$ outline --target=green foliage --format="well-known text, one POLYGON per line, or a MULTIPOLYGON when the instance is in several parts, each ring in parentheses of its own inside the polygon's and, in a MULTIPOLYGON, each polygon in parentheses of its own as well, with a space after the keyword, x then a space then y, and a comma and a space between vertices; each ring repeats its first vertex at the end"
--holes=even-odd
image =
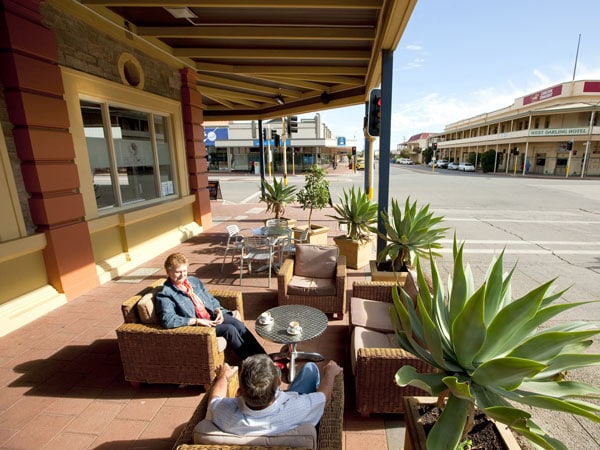
POLYGON ((355 191, 354 186, 349 190, 344 189, 343 193, 343 197, 340 197, 340 203, 333 205, 336 215, 327 215, 330 217, 347 226, 347 237, 355 241, 359 241, 364 242, 371 233, 376 233, 377 215, 378 208, 377 204, 368 200, 367 195, 359 188, 355 191))
POLYGON ((311 228, 311 223, 312 213, 314 209, 322 209, 329 204, 329 181, 326 180, 326 171, 317 165, 313 165, 305 174, 305 182, 304 186, 297 194, 297 200, 302 206, 303 210, 309 209, 308 227, 311 228))
POLYGON ((585 383, 563 380, 565 370, 600 364, 600 355, 585 354, 584 350, 592 345, 592 338, 600 333, 600 323, 582 322, 547 324, 556 315, 586 303, 553 303, 560 299, 564 291, 554 294, 549 292, 555 280, 547 282, 514 301, 511 297, 511 280, 515 267, 507 274, 503 272, 503 253, 490 265, 483 284, 476 289, 470 267, 463 268, 463 244, 458 247, 455 240, 453 249, 454 261, 453 275, 449 277, 447 295, 433 257, 430 256, 433 290, 429 290, 420 264, 417 259, 417 281, 419 292, 415 304, 405 291, 394 290, 394 305, 391 314, 400 346, 436 368, 436 373, 418 374, 412 366, 404 366, 396 373, 395 382, 401 386, 417 386, 437 396, 448 396, 448 401, 438 421, 428 436, 427 448, 431 450, 454 448, 464 439, 472 424, 467 423, 468 411, 476 407, 544 449, 566 449, 565 445, 550 436, 532 421, 527 408, 536 407, 582 416, 600 424, 600 406, 585 400, 600 398, 600 389, 585 383), (522 409, 518 408, 519 403, 526 406, 522 409))
POLYGON ((482 170, 484 173, 493 172, 494 168, 494 163, 496 156, 496 151, 494 150, 488 150, 482 154, 480 159, 481 165, 482 170))
POLYGON ((477 163, 478 163, 476 154, 474 153, 469 153, 467 160, 467 162, 471 163, 477 170, 477 163))
POLYGON ((385 211, 381 213, 384 226, 386 230, 385 234, 378 233, 381 238, 387 241, 386 245, 378 255, 376 262, 380 263, 388 259, 391 260, 393 271, 401 271, 410 266, 414 255, 427 255, 430 251, 441 248, 439 241, 445 234, 448 228, 435 228, 439 223, 443 221, 443 217, 434 215, 429 209, 429 204, 417 210, 416 200, 412 205, 410 201, 410 197, 407 197, 403 212, 395 198, 391 202, 391 214, 385 211))
POLYGON ((423 161, 426 165, 427 164, 432 160, 433 154, 433 149, 430 147, 426 147, 428 148, 424 149, 422 154, 423 156, 423 161))
POLYGON ((285 207, 296 199, 296 194, 297 188, 293 186, 285 186, 282 178, 279 183, 276 178, 273 178, 273 184, 271 184, 265 179, 263 179, 262 184, 264 194, 259 200, 267 203, 266 212, 271 212, 275 214, 275 218, 281 218, 285 212, 285 207))

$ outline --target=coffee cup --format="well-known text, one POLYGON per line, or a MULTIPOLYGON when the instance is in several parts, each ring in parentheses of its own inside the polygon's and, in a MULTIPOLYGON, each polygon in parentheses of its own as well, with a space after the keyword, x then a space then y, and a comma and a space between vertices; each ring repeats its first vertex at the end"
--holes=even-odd
POLYGON ((260 322, 264 323, 268 323, 272 321, 272 317, 270 312, 267 311, 260 314, 260 319, 259 317, 260 322))
POLYGON ((289 329, 294 332, 297 332, 301 330, 300 325, 298 321, 291 321, 289 324, 289 329))

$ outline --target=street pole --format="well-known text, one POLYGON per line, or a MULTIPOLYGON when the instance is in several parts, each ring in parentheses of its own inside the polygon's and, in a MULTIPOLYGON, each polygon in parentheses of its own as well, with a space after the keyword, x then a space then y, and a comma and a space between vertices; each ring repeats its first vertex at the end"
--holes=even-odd
POLYGON ((258 124, 260 132, 260 168, 261 186, 261 190, 262 198, 264 198, 265 192, 264 184, 265 176, 265 148, 264 144, 265 136, 265 132, 262 126, 262 119, 259 119, 258 124))
POLYGON ((267 143, 268 155, 267 153, 268 159, 268 176, 271 177, 272 173, 272 162, 271 141, 271 132, 270 125, 268 125, 267 128, 267 143))
POLYGON ((286 141, 287 135, 286 118, 282 116, 282 134, 281 136, 282 142, 281 146, 283 154, 283 170, 284 186, 288 186, 287 173, 287 148, 286 141))

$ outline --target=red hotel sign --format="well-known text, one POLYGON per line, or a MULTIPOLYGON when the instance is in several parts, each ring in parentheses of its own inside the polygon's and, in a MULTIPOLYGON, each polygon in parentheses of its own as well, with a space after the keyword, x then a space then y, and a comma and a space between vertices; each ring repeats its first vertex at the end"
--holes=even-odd
POLYGON ((560 95, 561 95, 562 91, 562 84, 561 84, 535 93, 524 97, 523 101, 523 105, 534 103, 540 101, 560 95))

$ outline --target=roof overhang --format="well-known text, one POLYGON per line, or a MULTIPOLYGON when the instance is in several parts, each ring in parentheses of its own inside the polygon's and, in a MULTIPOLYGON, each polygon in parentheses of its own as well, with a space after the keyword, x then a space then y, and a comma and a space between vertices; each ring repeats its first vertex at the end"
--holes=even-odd
POLYGON ((203 97, 205 121, 264 119, 364 103, 370 90, 381 83, 382 50, 395 50, 418 0, 214 0, 79 0, 84 9, 97 18, 89 24, 98 23, 97 16, 125 31, 129 39, 142 40, 163 57, 167 55, 171 61, 194 70, 198 76, 198 88, 203 97))

